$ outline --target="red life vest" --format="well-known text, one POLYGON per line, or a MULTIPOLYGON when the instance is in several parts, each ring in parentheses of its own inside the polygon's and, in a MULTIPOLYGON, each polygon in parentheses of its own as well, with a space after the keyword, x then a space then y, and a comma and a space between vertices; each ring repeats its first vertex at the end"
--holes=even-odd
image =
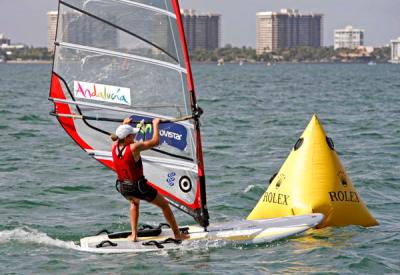
POLYGON ((141 158, 136 162, 133 155, 131 150, 130 145, 126 146, 125 153, 124 151, 120 159, 118 156, 118 143, 116 142, 113 146, 112 151, 112 155, 116 172, 118 176, 118 180, 125 181, 123 180, 132 181, 136 181, 143 177, 143 167, 141 158))

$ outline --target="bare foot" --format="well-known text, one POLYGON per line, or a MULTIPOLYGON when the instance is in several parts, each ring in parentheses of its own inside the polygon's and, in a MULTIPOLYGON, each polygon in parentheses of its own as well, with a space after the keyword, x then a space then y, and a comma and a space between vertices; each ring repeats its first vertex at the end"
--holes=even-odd
POLYGON ((137 242, 138 241, 137 236, 136 236, 132 234, 127 237, 129 241, 130 240, 134 242, 137 242))
POLYGON ((180 233, 180 234, 179 236, 175 236, 176 241, 177 240, 181 240, 182 241, 190 238, 190 235, 188 234, 180 233))

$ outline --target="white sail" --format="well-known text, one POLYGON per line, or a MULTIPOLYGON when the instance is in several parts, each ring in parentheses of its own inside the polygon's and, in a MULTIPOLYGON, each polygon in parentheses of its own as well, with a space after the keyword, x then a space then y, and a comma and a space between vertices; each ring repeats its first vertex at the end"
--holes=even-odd
POLYGON ((114 168, 111 155, 111 141, 109 136, 125 117, 129 116, 137 123, 142 120, 148 122, 139 136, 140 140, 152 137, 151 119, 157 117, 167 120, 178 117, 193 117, 186 121, 165 123, 160 125, 161 142, 159 147, 142 153, 145 175, 151 183, 173 204, 194 217, 201 226, 208 226, 208 215, 206 203, 206 195, 198 110, 179 7, 177 0, 136 0, 61 0, 59 4, 59 12, 50 98, 54 104, 54 113, 62 126, 73 139, 89 154, 111 169, 114 168))

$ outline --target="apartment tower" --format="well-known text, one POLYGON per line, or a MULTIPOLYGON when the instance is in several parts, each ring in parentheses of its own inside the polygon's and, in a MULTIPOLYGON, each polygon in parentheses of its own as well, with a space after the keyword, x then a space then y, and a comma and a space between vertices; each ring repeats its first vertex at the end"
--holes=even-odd
POLYGON ((355 49, 359 47, 364 45, 364 30, 360 29, 355 29, 351 26, 347 26, 343 29, 338 29, 334 31, 334 49, 345 48, 351 49, 355 49))
POLYGON ((400 64, 400 37, 396 40, 391 40, 391 58, 390 62, 396 64, 400 64))
MULTIPOLYGON (((70 12, 63 12, 60 18, 59 24, 63 26, 63 31, 60 35, 64 41, 68 41, 70 43, 109 49, 116 49, 119 43, 118 36, 118 32, 116 28, 107 24, 98 21, 74 11, 70 12)), ((54 52, 54 42, 56 38, 57 23, 58 11, 51 11, 46 14, 48 14, 48 48, 49 52, 54 52)), ((112 21, 112 18, 106 18, 111 21, 112 21)))
POLYGON ((283 9, 279 12, 258 12, 256 15, 256 44, 257 54, 261 54, 266 52, 270 52, 279 49, 301 47, 321 47, 323 43, 323 14, 301 14, 297 9, 283 9))
POLYGON ((182 18, 189 52, 192 52, 198 49, 212 50, 216 48, 220 47, 220 39, 221 35, 220 28, 220 20, 221 16, 218 14, 196 14, 194 10, 184 10, 182 13, 182 18))
POLYGON ((57 22, 58 12, 56 11, 50 11, 47 13, 48 29, 48 51, 50 52, 54 52, 54 45, 56 33, 57 26, 57 22))
POLYGON ((4 45, 7 46, 9 46, 11 44, 11 40, 5 36, 6 35, 0 33, 0 47, 4 45))

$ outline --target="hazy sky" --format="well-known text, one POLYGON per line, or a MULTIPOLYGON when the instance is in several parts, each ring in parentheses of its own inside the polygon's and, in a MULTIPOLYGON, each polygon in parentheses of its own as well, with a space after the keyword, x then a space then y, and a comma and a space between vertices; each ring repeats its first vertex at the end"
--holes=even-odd
MULTIPOLYGON (((181 0, 181 8, 192 8, 200 12, 214 12, 222 15, 222 45, 230 43, 236 46, 255 46, 255 12, 260 11, 278 11, 282 8, 296 8, 303 12, 324 13, 324 45, 333 45, 333 30, 350 24, 357 28, 365 29, 365 44, 376 46, 388 44, 390 40, 400 37, 400 0, 181 0)), ((47 46, 47 11, 57 9, 57 0, 0 0, 0 32, 11 38, 12 43, 23 43, 36 46, 47 46)))

